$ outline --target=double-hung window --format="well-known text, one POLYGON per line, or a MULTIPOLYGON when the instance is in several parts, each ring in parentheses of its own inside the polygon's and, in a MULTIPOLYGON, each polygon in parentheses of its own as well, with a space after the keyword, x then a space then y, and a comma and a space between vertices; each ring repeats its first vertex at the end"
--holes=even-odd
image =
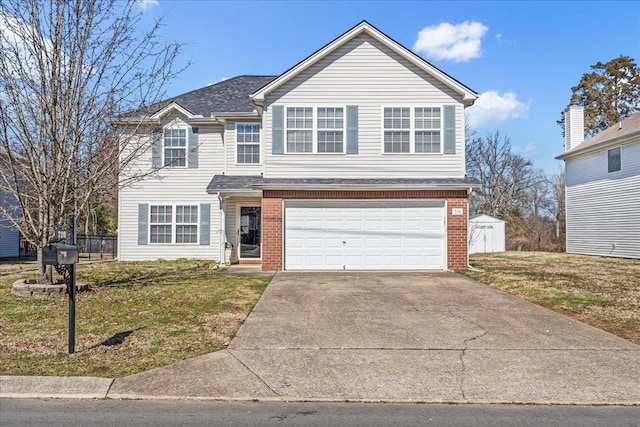
POLYGON ((172 205, 159 205, 157 206, 151 206, 150 217, 150 243, 172 243, 172 205))
POLYGON ((176 206, 176 216, 175 220, 176 226, 176 236, 175 243, 197 243, 198 233, 198 207, 196 206, 184 205, 186 206, 176 206))
POLYGON ((442 153, 442 114, 441 107, 383 107, 383 153, 442 153))
POLYGON ((198 243, 198 205, 150 205, 150 219, 149 223, 150 229, 150 243, 166 244, 179 243, 198 243))
POLYGON ((260 163, 260 124, 244 124, 238 123, 236 126, 237 163, 242 164, 256 164, 260 163))
POLYGON ((344 110, 340 107, 321 107, 317 109, 317 153, 344 153, 344 110))
POLYGON ((186 167, 187 155, 187 128, 165 128, 163 132, 163 144, 164 160, 163 165, 170 167, 186 167))
POLYGON ((410 142, 411 128, 410 108, 406 107, 398 108, 389 108, 385 107, 383 112, 384 140, 384 153, 409 153, 411 144, 410 142))
POLYGON ((420 107, 415 109, 415 128, 414 132, 415 138, 415 153, 440 153, 441 149, 441 113, 439 107, 420 107))
POLYGON ((313 152, 313 108, 309 107, 288 107, 286 110, 286 144, 288 153, 309 153, 313 152))

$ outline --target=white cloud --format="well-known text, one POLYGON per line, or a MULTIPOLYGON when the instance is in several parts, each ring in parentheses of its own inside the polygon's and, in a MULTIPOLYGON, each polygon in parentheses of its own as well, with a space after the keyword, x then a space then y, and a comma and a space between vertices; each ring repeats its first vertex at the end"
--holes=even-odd
POLYGON ((485 35, 489 28, 481 23, 473 21, 466 21, 460 24, 455 25, 445 22, 438 25, 424 28, 418 34, 418 38, 414 45, 413 50, 418 53, 421 53, 431 58, 449 60, 456 62, 462 62, 482 56, 481 45, 481 38, 485 35))
POLYGON ((137 6, 138 6, 143 10, 147 10, 149 7, 158 5, 159 1, 157 0, 136 0, 135 2, 137 6))
POLYGON ((519 101, 516 94, 512 92, 507 92, 502 95, 494 91, 488 91, 481 94, 472 107, 466 109, 471 127, 479 127, 495 125, 510 119, 525 117, 529 109, 529 104, 519 101))
POLYGON ((497 33, 499 34, 496 34, 495 38, 501 46, 502 45, 514 45, 516 42, 512 40, 507 39, 502 33, 497 33))

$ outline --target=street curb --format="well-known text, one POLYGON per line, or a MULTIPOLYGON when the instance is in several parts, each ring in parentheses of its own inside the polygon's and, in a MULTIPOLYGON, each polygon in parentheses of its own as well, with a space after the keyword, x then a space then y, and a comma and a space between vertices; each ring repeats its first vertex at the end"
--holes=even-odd
POLYGON ((105 399, 114 381, 112 378, 84 377, 30 376, 0 376, 0 398, 50 398, 73 399, 105 399))

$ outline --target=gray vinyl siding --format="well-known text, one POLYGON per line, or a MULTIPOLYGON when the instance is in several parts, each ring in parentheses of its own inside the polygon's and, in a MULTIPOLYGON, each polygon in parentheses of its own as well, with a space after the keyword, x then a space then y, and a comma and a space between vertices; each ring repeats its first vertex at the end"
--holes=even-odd
MULTIPOLYGON (((165 168, 158 171, 158 176, 150 177, 121 190, 119 194, 119 206, 118 253, 119 259, 124 261, 154 259, 198 258, 221 260, 221 246, 220 207, 217 195, 207 194, 206 187, 214 175, 224 172, 224 148, 222 143, 223 131, 221 126, 209 126, 197 125, 199 129, 198 168, 165 168), (188 244, 138 244, 138 204, 157 205, 161 204, 182 205, 199 205, 205 203, 210 204, 210 245, 188 244)), ((132 169, 151 170, 151 149, 139 159, 132 169)), ((169 117, 163 123, 170 121, 173 117, 169 117)), ((198 208, 198 216, 202 212, 198 208)))
POLYGON ((294 177, 317 178, 337 177, 352 178, 413 178, 420 177, 449 178, 461 178, 465 175, 464 158, 464 110, 460 95, 380 43, 367 36, 361 36, 353 39, 268 95, 264 117, 265 161, 265 177, 294 177), (357 155, 336 154, 295 154, 273 155, 271 148, 271 109, 272 105, 299 106, 338 106, 357 105, 359 116, 359 142, 357 155), (439 106, 455 105, 456 150, 454 155, 434 154, 382 154, 382 107, 387 106, 439 106))
POLYGON ((611 173, 607 173, 607 149, 566 161, 566 177, 567 183, 566 196, 567 252, 571 253, 636 258, 640 257, 640 141, 623 145, 621 151, 621 171, 611 173))
MULTIPOLYGON (((0 258, 11 257, 17 257, 19 254, 19 241, 20 235, 18 230, 14 227, 9 219, 0 214, 0 258)), ((0 191, 0 204, 4 207, 16 207, 13 217, 19 218, 19 212, 17 209, 17 203, 14 197, 7 193, 0 191)))

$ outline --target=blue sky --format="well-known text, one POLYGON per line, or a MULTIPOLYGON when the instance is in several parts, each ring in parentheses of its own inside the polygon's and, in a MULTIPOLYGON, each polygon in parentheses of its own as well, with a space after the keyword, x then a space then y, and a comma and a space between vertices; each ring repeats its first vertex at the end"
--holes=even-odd
POLYGON ((598 61, 606 62, 620 55, 632 56, 638 64, 640 56, 640 1, 466 1, 378 1, 372 2, 237 1, 140 0, 146 21, 164 16, 163 38, 185 44, 184 59, 194 62, 168 89, 168 95, 175 95, 241 74, 280 74, 362 20, 366 20, 391 37, 482 95, 470 111, 476 132, 482 136, 497 130, 510 137, 514 150, 532 160, 537 168, 555 173, 558 162, 553 158, 563 150, 561 128, 555 123, 570 99, 571 87, 598 61))

